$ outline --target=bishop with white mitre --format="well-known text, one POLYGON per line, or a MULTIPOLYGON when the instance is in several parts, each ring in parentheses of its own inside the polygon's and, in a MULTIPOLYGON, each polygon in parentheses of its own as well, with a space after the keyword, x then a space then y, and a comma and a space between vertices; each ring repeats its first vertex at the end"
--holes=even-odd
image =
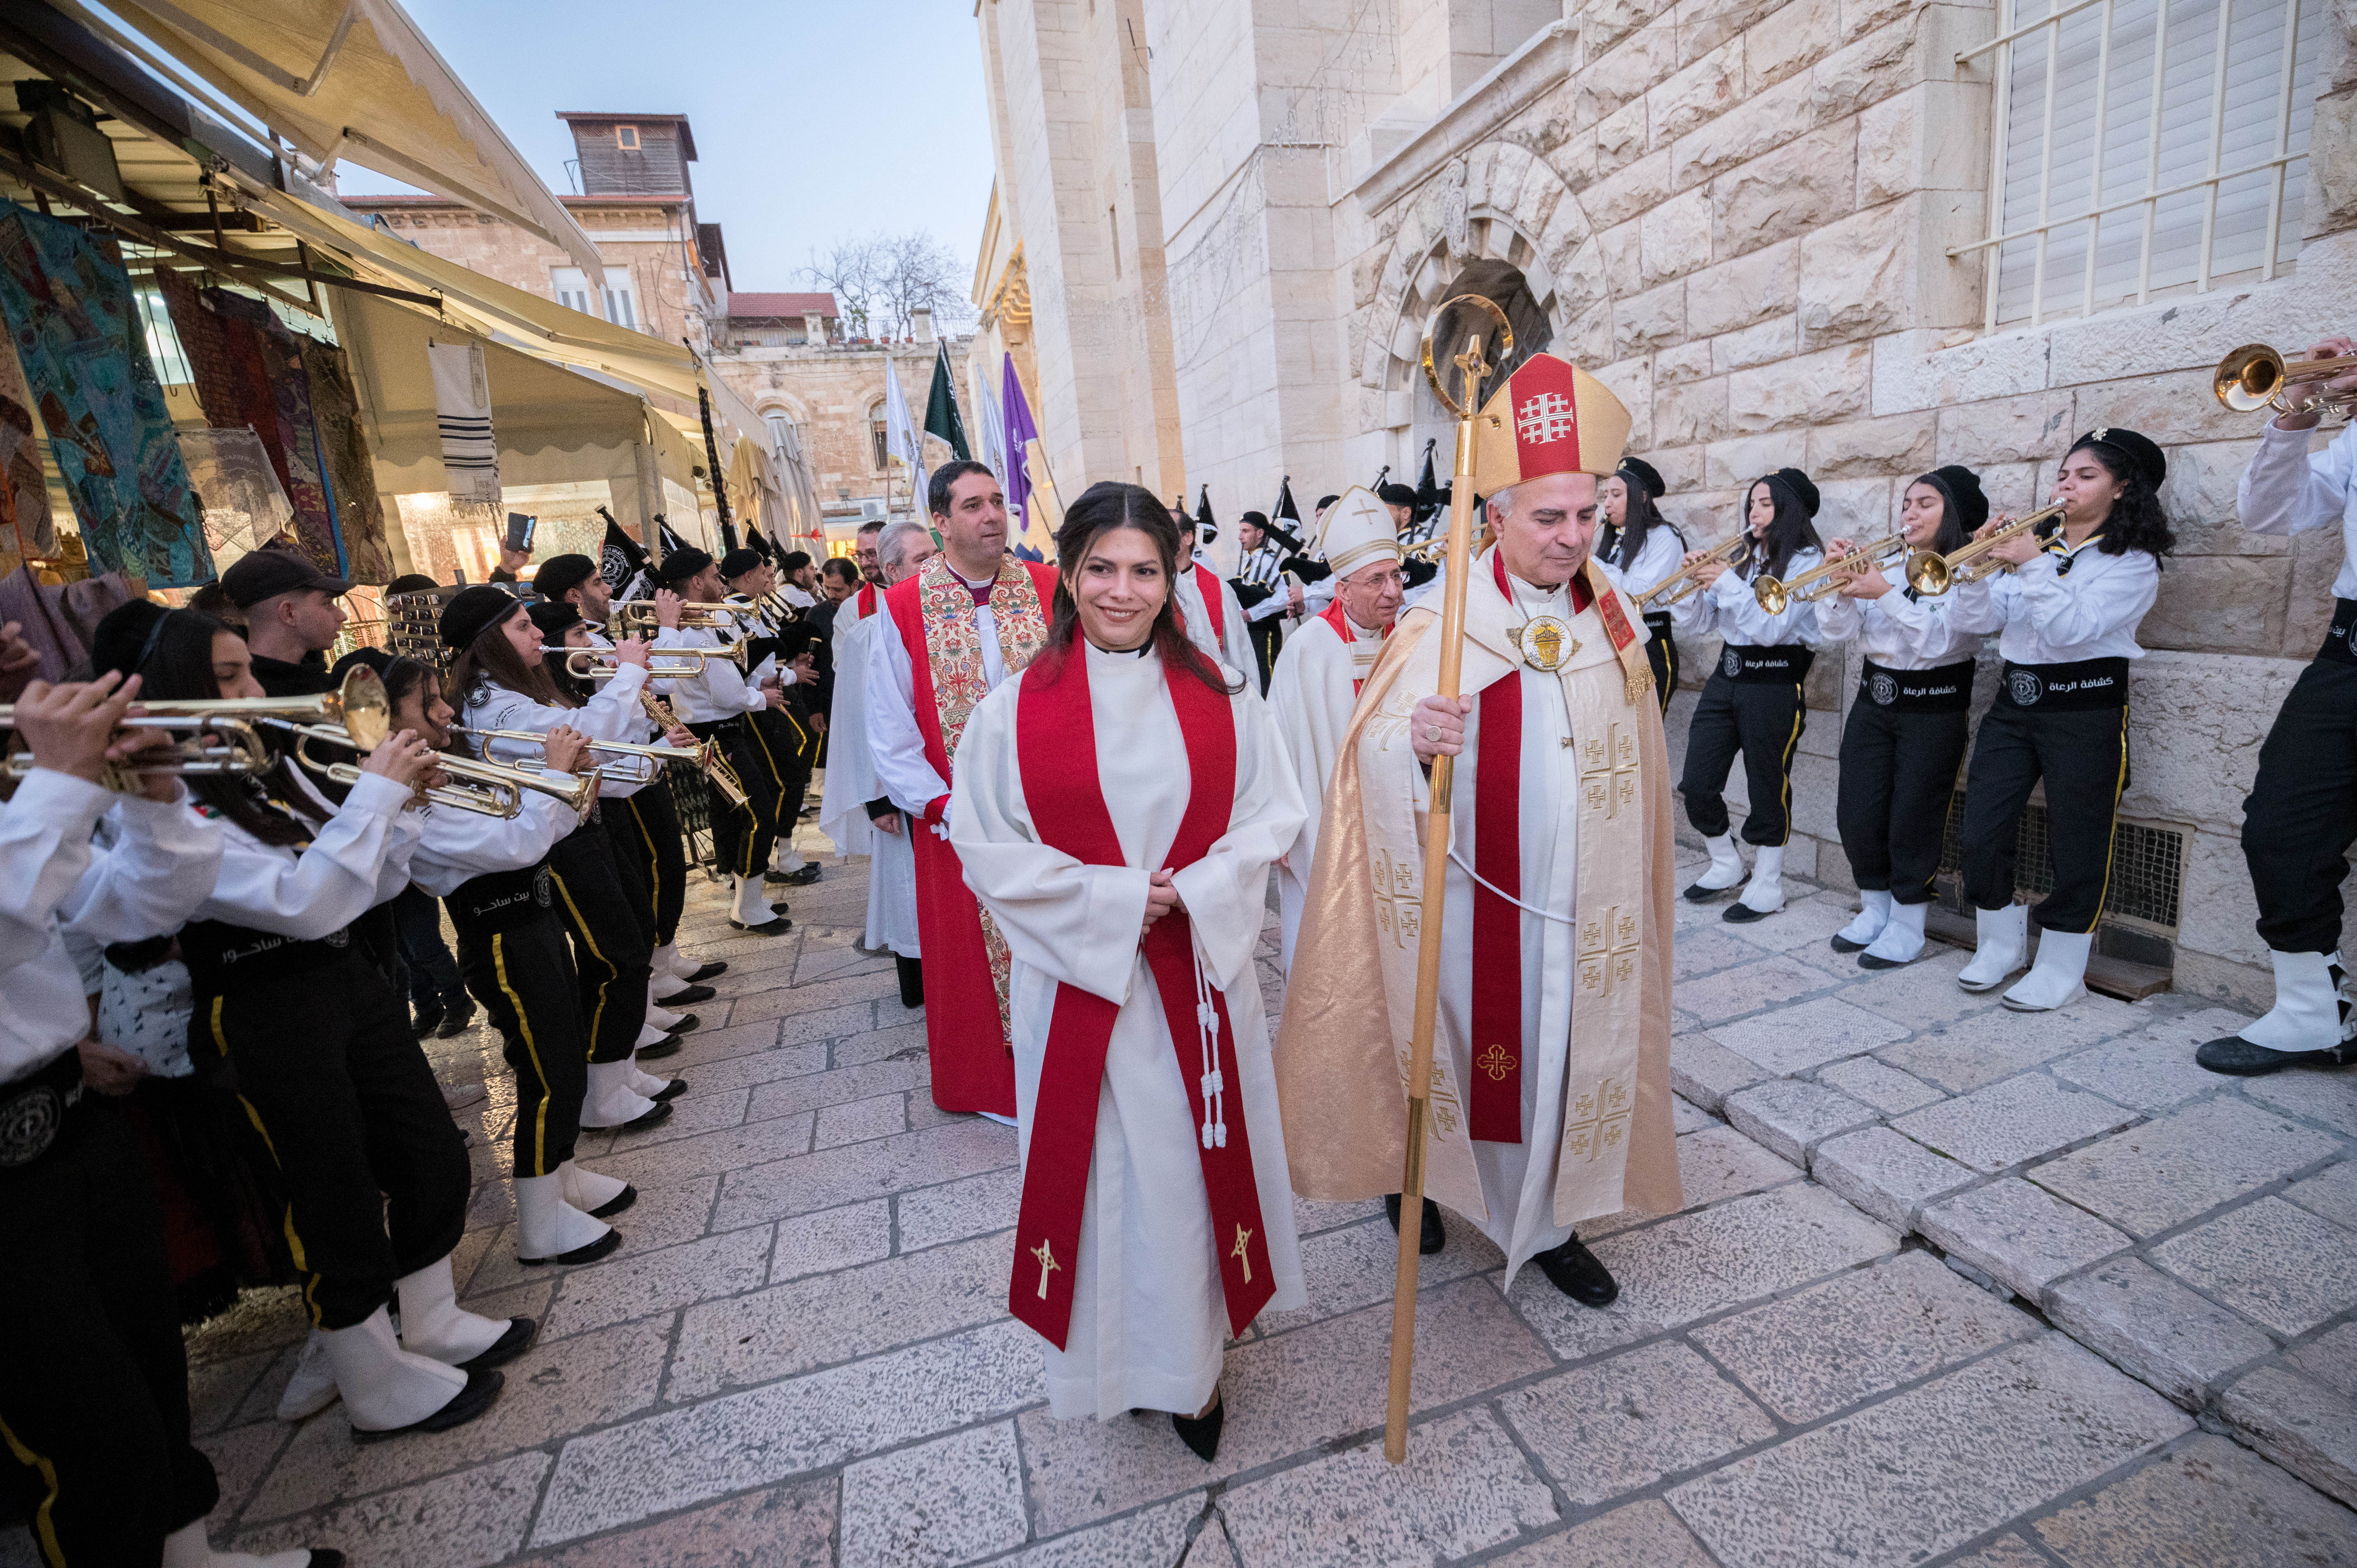
POLYGON ((1392 631, 1405 591, 1401 551, 1389 509, 1365 487, 1352 487, 1322 512, 1315 550, 1330 566, 1335 597, 1321 614, 1306 619, 1282 646, 1266 694, 1309 815, 1279 866, 1281 963, 1289 972, 1319 831, 1322 802, 1360 693, 1392 631))
POLYGON ((1601 1307, 1619 1294, 1609 1270, 1577 1240, 1577 1225, 1631 1208, 1665 1213, 1682 1207, 1670 1088, 1673 825, 1668 761, 1638 613, 1590 559, 1598 478, 1616 471, 1631 419, 1602 383, 1559 359, 1541 353, 1517 369, 1478 413, 1475 489, 1488 496, 1491 542, 1467 566, 1460 699, 1437 696, 1441 648, 1437 601, 1405 613, 1361 692, 1329 791, 1275 1058, 1295 1190, 1317 1199, 1357 1200, 1398 1190, 1405 1157, 1405 1091, 1426 905, 1421 848, 1432 757, 1453 755, 1451 851, 1443 883, 1439 996, 1425 1192, 1473 1222, 1507 1254, 1508 1280, 1528 1260, 1575 1301, 1601 1307))

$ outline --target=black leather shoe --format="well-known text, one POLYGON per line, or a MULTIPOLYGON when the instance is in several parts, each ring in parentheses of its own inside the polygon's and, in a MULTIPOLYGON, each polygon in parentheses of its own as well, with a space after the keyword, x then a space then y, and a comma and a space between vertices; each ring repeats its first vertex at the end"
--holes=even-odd
POLYGON ((1683 896, 1689 902, 1708 903, 1738 892, 1743 884, 1739 883, 1722 888, 1707 888, 1698 883, 1685 887, 1683 896))
POLYGON ((684 1093, 688 1086, 685 1079, 671 1079, 663 1088, 649 1097, 660 1103, 667 1102, 684 1093))
POLYGON ((1584 1305, 1599 1308, 1609 1305, 1617 1298, 1620 1287, 1605 1267, 1575 1235, 1559 1247, 1535 1254, 1533 1259, 1548 1280, 1566 1295, 1584 1305))
POLYGON ((671 1011, 677 1011, 683 1007, 710 1000, 716 995, 716 989, 709 985, 689 984, 668 995, 655 995, 651 998, 656 1004, 671 1011))
MULTIPOLYGON (((1422 1199, 1421 1221, 1418 1251, 1421 1255, 1432 1255, 1442 1251, 1446 1244, 1446 1236, 1440 1208, 1434 1200, 1427 1197, 1422 1199)), ((1394 1234, 1398 1233, 1402 1206, 1402 1195, 1394 1194, 1385 1196, 1386 1214, 1394 1234)))
POLYGON ((766 922, 758 924, 746 924, 731 918, 728 924, 736 929, 751 934, 769 936, 780 936, 792 929, 792 921, 780 915, 766 922))
POLYGON ((399 1428, 378 1430, 351 1429, 355 1443, 372 1444, 413 1433, 442 1432, 465 1424, 485 1413, 502 1388, 505 1375, 497 1370, 470 1371, 466 1385, 447 1404, 420 1421, 399 1428))
POLYGON ((449 1039, 462 1033, 470 1026, 477 1010, 477 1004, 471 995, 463 995, 443 1019, 435 1032, 437 1038, 449 1039))
POLYGON ((2326 1068, 2350 1065, 2357 1060, 2357 1042, 2345 1042, 2336 1047, 2297 1052, 2287 1052, 2258 1046, 2235 1035, 2206 1042, 2197 1050, 2196 1064, 2212 1072, 2232 1076, 2259 1076, 2294 1067, 2326 1068))
POLYGON ((796 883, 797 874, 772 869, 764 873, 764 881, 769 884, 788 885, 796 883))
POLYGON ((647 1112, 616 1128, 605 1129, 594 1129, 584 1125, 583 1131, 608 1130, 620 1132, 636 1132, 649 1130, 668 1120, 673 1112, 673 1108, 669 1102, 657 1102, 647 1112))
POLYGON ((691 1013, 683 1015, 678 1022, 662 1031, 667 1036, 674 1037, 694 1030, 699 1025, 700 1021, 698 1015, 691 1013))
POLYGON ((1846 954, 1863 951, 1870 944, 1853 941, 1839 934, 1835 934, 1830 940, 1831 950, 1837 953, 1846 954))
POLYGON ((457 1369, 471 1375, 502 1366, 522 1355, 535 1339, 537 1328, 536 1321, 529 1316, 509 1319, 509 1328, 494 1345, 473 1358, 457 1364, 457 1369))
POLYGON ((622 1189, 606 1203, 588 1211, 594 1219, 608 1219, 625 1211, 634 1205, 639 1196, 634 1187, 626 1183, 622 1189))
POLYGON ((605 1234, 594 1241, 566 1252, 551 1257, 529 1258, 519 1256, 518 1262, 526 1266, 541 1266, 554 1263, 567 1266, 586 1264, 600 1261, 619 1249, 622 1242, 622 1235, 619 1230, 608 1229, 605 1234))
POLYGON ((1769 918, 1771 914, 1781 913, 1781 909, 1764 911, 1756 909, 1738 901, 1724 911, 1722 918, 1724 921, 1730 923, 1751 923, 1769 918))
POLYGON ((704 963, 685 979, 689 984, 699 984, 706 983, 726 972, 729 966, 726 961, 716 961, 704 963))
POLYGON ((1199 1418, 1189 1417, 1172 1412, 1171 1419, 1174 1429, 1189 1449, 1207 1463, 1214 1462, 1223 1423, 1224 1409, 1223 1400, 1216 1396, 1210 1413, 1199 1418))
POLYGON ((667 1035, 661 1040, 637 1048, 635 1055, 640 1061, 656 1059, 677 1054, 682 1047, 678 1036, 667 1035))
POLYGON ((823 869, 817 862, 806 862, 803 866, 783 876, 782 880, 792 886, 810 886, 820 881, 823 869))
POLYGON ((413 1037, 421 1039, 434 1033, 446 1015, 446 1007, 438 1000, 428 1006, 420 1008, 415 1013, 413 1024, 413 1037))

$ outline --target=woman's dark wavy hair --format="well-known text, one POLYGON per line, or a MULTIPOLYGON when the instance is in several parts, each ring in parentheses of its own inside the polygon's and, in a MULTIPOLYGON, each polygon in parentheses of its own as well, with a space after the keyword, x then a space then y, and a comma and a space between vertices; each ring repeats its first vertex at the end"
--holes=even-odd
MULTIPOLYGON (((264 738, 278 749, 278 760, 269 771, 257 777, 191 776, 186 781, 193 796, 265 844, 292 845, 313 838, 323 820, 311 798, 292 776, 296 766, 289 758, 291 737, 275 736, 264 729, 264 738), (291 808, 291 811, 272 804, 273 798, 291 808)), ((143 697, 156 701, 213 701, 222 696, 212 665, 215 636, 235 629, 202 610, 181 608, 167 615, 157 632, 155 645, 140 667, 143 697)))
POLYGON ((1629 493, 1625 513, 1627 520, 1600 553, 1622 570, 1632 568, 1654 527, 1668 529, 1684 547, 1684 535, 1660 510, 1649 487, 1624 475, 1619 475, 1629 493))
POLYGON ((1910 480, 1901 489, 1902 501, 1906 490, 1918 484, 1924 484, 1942 497, 1942 519, 1932 543, 1927 548, 1933 553, 1944 555, 1962 548, 1970 540, 1971 534, 1959 516, 1952 496, 1942 486, 1929 484, 1926 477, 1910 480))
POLYGON ((1166 597, 1153 623, 1151 640, 1168 671, 1183 670, 1225 697, 1242 689, 1229 685, 1220 668, 1189 641, 1181 627, 1175 589, 1181 559, 1179 532, 1166 504, 1151 491, 1132 484, 1103 480, 1088 488, 1069 509, 1055 536, 1059 579, 1047 644, 1032 668, 1044 668, 1043 679, 1050 684, 1060 678, 1079 635, 1077 603, 1069 585, 1069 575, 1079 572, 1097 538, 1116 529, 1132 528, 1146 534, 1158 553, 1166 584, 1166 597))
POLYGON ((2102 553, 2121 555, 2132 549, 2145 550, 2158 559, 2173 551, 2176 540, 2154 489, 2140 473, 2136 463, 2119 448, 2100 441, 2085 444, 2084 448, 2124 487, 2101 528, 2097 547, 2102 553))
POLYGON ((578 708, 585 703, 553 678, 544 659, 527 661, 515 650, 501 629, 513 614, 524 612, 525 606, 519 600, 514 609, 484 628, 467 649, 461 650, 453 661, 443 687, 447 697, 462 709, 474 701, 483 687, 493 685, 508 688, 544 704, 564 708, 578 708))
POLYGON ((1776 510, 1763 540, 1748 543, 1734 564, 1747 581, 1763 573, 1780 578, 1788 576, 1792 558, 1804 549, 1824 550, 1823 542, 1802 504, 1788 488, 1763 476, 1745 485, 1738 506, 1738 529, 1747 531, 1751 495, 1757 486, 1768 485, 1776 510), (1762 545, 1765 553, 1764 564, 1757 558, 1762 545))

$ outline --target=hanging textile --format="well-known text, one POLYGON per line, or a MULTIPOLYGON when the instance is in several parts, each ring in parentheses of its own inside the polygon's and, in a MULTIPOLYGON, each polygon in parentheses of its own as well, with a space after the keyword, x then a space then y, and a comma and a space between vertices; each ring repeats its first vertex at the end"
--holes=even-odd
POLYGON ((469 341, 454 344, 429 343, 428 351, 448 489, 454 501, 498 503, 501 496, 485 360, 479 344, 469 341))
POLYGON ((93 574, 122 572, 159 586, 190 585, 211 579, 211 562, 124 268, 81 230, 10 204, 0 204, 0 316, 5 316, 25 378, 70 497, 93 574))
POLYGON ((205 303, 190 275, 159 264, 151 274, 191 370, 193 388, 209 424, 217 428, 248 428, 251 422, 245 413, 235 368, 220 317, 205 303))
POLYGON ((0 553, 14 554, 20 562, 28 556, 48 559, 56 555, 59 547, 38 444, 38 431, 32 412, 34 404, 11 345, 0 341, 0 553))
POLYGON ((346 556, 343 575, 358 583, 382 585, 393 575, 384 517, 349 360, 340 347, 305 337, 300 342, 322 462, 335 506, 337 531, 346 556))
POLYGON ((275 538, 293 525, 294 511, 280 486, 266 445, 251 427, 179 432, 178 440, 192 486, 202 503, 205 532, 217 562, 230 563, 275 538))
MULTIPOLYGON (((220 319, 239 379, 245 420, 264 439, 295 515, 294 535, 303 553, 325 575, 344 576, 342 556, 321 468, 299 337, 282 323, 265 301, 213 288, 200 296, 220 319)), ((209 423, 228 424, 209 413, 209 423)))

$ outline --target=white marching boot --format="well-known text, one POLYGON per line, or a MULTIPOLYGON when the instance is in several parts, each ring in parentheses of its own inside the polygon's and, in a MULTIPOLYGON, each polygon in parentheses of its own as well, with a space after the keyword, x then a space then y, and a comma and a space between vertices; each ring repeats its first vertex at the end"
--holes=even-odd
POLYGON ((2092 950, 2093 933, 2068 933, 2042 929, 2034 966, 2029 974, 2005 993, 2002 1004, 2011 1010, 2029 1012, 2053 1010, 2085 997, 2084 971, 2092 950))
POLYGON ((753 929, 767 926, 779 917, 764 895, 762 878, 754 876, 737 878, 729 918, 732 925, 739 929, 753 929))
POLYGON ((1928 903, 1892 906, 1889 918, 1877 937, 1859 956, 1859 965, 1868 971, 1901 967, 1920 958, 1926 945, 1925 920, 1930 907, 1928 903))
POLYGON ((1783 846, 1761 846, 1757 850, 1751 876, 1738 900, 1726 910, 1723 918, 1732 923, 1749 923, 1783 909, 1785 901, 1781 872, 1783 846))
POLYGON ((635 1050, 660 1044, 670 1037, 663 1032, 651 1023, 643 1025, 634 1046, 635 1050))
POLYGON ((640 1068, 634 1058, 630 1064, 631 1070, 627 1080, 635 1092, 651 1101, 656 1101, 670 1086, 670 1080, 649 1074, 640 1068))
POLYGON ((513 1178, 519 1261, 528 1265, 588 1263, 608 1255, 620 1244, 620 1236, 608 1226, 566 1202, 561 1172, 540 1176, 513 1178))
POLYGON ((1717 837, 1705 839, 1705 846, 1710 856, 1710 865, 1685 891, 1684 895, 1690 901, 1705 901, 1710 896, 1734 886, 1744 879, 1745 867, 1731 831, 1717 837))
POLYGON ((333 1370, 328 1363, 322 1331, 315 1327, 302 1348, 295 1369, 280 1398, 275 1413, 278 1420, 290 1423, 302 1421, 332 1404, 339 1396, 333 1370))
POLYGON ((635 1069, 630 1059, 587 1064, 588 1085, 580 1113, 579 1125, 586 1130, 638 1130, 656 1124, 670 1114, 669 1105, 657 1103, 634 1090, 630 1080, 635 1069))
POLYGON ((560 1189, 566 1204, 597 1219, 605 1219, 630 1208, 636 1201, 635 1188, 622 1180, 580 1167, 575 1160, 559 1164, 560 1189))
POLYGON ((2328 1049, 2340 1045, 2346 1036, 2340 998, 2337 954, 2271 952, 2276 979, 2276 1001, 2268 1012, 2236 1032, 2240 1039, 2278 1052, 2303 1052, 2328 1049))
POLYGON ((651 972, 657 976, 666 975, 682 980, 694 972, 694 964, 683 959, 675 943, 655 947, 651 961, 651 972))
POLYGON ((1862 950, 1876 940, 1890 918, 1894 904, 1891 893, 1888 889, 1875 890, 1860 889, 1861 908, 1857 917, 1832 939, 1833 950, 1843 952, 1862 950))
MULTIPOLYGON (((683 1015, 672 1011, 651 1000, 646 1010, 644 1027, 652 1028, 659 1035, 666 1034, 683 1020, 683 1015)), ((649 1043, 642 1039, 640 1043, 649 1043)))
POLYGON ((312 1560, 311 1548, 299 1548, 267 1555, 212 1551, 206 1535, 206 1520, 199 1520, 168 1535, 163 1542, 162 1568, 307 1568, 312 1560))
POLYGON ((321 1333, 325 1349, 357 1439, 363 1441, 413 1428, 437 1430, 472 1418, 460 1399, 469 1388, 469 1374, 429 1357, 404 1350, 398 1344, 386 1308, 380 1307, 358 1326, 321 1333))
POLYGON ((2001 909, 1975 909, 1977 945, 1974 957, 1958 974, 1958 983, 1966 991, 1982 992, 1994 988, 2025 962, 2028 955, 2028 907, 2011 903, 2001 909))
POLYGON ((534 1327, 531 1319, 492 1319, 467 1311, 457 1304, 451 1259, 446 1257, 394 1282, 401 1313, 400 1341, 404 1349, 459 1368, 497 1348, 510 1351, 499 1359, 509 1359, 529 1344, 534 1327), (506 1342, 512 1337, 519 1341, 510 1349, 506 1342))

